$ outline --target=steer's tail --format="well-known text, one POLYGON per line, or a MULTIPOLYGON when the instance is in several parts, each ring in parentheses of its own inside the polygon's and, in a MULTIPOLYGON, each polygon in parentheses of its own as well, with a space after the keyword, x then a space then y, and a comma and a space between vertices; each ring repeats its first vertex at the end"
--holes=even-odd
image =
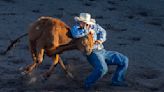
POLYGON ((2 55, 6 55, 8 51, 10 51, 14 46, 15 48, 16 43, 20 41, 20 39, 28 35, 28 33, 24 33, 24 34, 18 37, 10 43, 10 44, 5 51, 0 54, 2 55))

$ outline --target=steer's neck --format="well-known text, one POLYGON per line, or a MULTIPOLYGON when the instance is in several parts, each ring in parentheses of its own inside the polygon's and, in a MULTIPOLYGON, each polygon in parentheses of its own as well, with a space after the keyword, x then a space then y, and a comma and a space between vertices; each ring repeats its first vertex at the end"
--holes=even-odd
POLYGON ((61 46, 57 47, 53 54, 59 54, 64 52, 65 51, 76 49, 77 49, 77 48, 76 44, 75 44, 71 42, 70 43, 63 45, 59 45, 61 46))

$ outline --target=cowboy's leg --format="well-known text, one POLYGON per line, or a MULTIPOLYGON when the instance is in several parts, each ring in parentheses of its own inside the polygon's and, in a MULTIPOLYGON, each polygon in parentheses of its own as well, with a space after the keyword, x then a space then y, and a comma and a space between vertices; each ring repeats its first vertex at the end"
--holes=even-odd
POLYGON ((128 60, 127 56, 125 56, 122 54, 115 51, 106 51, 106 56, 105 54, 106 62, 108 65, 117 65, 117 68, 112 78, 112 83, 119 83, 124 82, 125 78, 125 76, 128 66, 128 60))
POLYGON ((93 51, 87 58, 89 62, 93 67, 94 68, 91 74, 86 78, 85 82, 85 86, 86 88, 90 88, 93 84, 105 74, 107 73, 108 69, 107 65, 103 56, 103 51, 93 51))

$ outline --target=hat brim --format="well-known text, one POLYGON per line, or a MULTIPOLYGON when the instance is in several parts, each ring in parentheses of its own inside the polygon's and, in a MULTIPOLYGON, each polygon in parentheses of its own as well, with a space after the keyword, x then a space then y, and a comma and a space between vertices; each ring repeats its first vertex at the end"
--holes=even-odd
POLYGON ((80 21, 84 22, 88 24, 95 24, 95 19, 90 19, 90 21, 87 21, 81 18, 76 16, 75 18, 74 16, 75 21, 80 21))

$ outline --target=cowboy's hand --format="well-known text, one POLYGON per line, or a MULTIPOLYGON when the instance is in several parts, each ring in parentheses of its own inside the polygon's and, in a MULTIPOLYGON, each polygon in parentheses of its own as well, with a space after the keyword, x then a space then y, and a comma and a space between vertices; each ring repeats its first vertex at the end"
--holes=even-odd
POLYGON ((96 39, 95 44, 101 44, 104 43, 100 40, 97 40, 96 39))

